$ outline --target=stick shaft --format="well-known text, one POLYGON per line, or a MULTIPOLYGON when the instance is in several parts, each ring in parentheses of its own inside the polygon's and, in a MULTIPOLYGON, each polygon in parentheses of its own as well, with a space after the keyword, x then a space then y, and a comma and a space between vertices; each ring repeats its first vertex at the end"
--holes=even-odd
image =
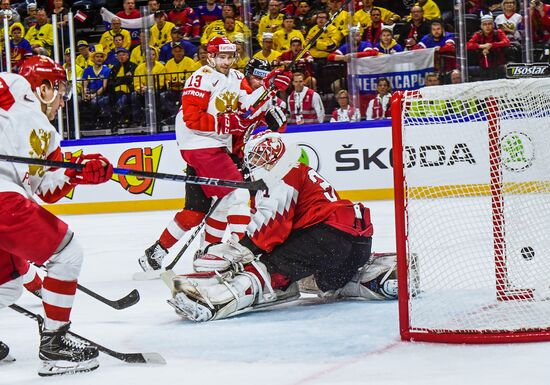
MULTIPOLYGON (((329 25, 331 25, 338 15, 347 7, 351 0, 346 0, 343 4, 320 29, 307 43, 294 59, 286 67, 285 65, 286 69, 292 68, 293 65, 302 58, 309 49, 315 44, 317 40, 327 29, 329 25)), ((250 116, 256 112, 264 103, 264 99, 274 90, 274 85, 271 86, 263 92, 252 106, 244 113, 244 117, 246 118, 250 116)))
MULTIPOLYGON (((214 178, 195 176, 161 173, 121 168, 114 168, 113 173, 121 175, 127 175, 151 179, 161 179, 200 185, 211 185, 225 187, 249 189, 250 190, 265 190, 266 188, 263 181, 256 181, 250 182, 226 180, 214 178)), ((29 164, 60 168, 67 168, 82 171, 84 165, 69 162, 30 158, 15 156, 0 154, 0 161, 6 161, 16 163, 29 164)))

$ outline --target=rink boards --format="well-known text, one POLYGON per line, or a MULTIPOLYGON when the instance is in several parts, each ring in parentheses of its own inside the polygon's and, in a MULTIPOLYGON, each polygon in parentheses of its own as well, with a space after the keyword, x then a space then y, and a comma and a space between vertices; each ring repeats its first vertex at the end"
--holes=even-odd
MULTIPOLYGON (((285 135, 288 141, 299 144, 308 154, 310 164, 339 191, 342 197, 354 200, 380 200, 393 198, 393 182, 390 120, 350 123, 331 123, 303 126, 289 126, 285 135)), ((111 182, 97 186, 79 186, 56 204, 45 206, 57 214, 71 214, 176 209, 183 206, 185 184, 170 181, 141 179, 136 177, 114 175, 111 182)), ((115 166, 141 170, 168 173, 183 174, 186 166, 179 153, 174 132, 156 135, 94 138, 62 142, 65 160, 80 153, 103 153, 115 166)), ((437 180, 455 169, 477 174, 479 163, 449 161, 458 146, 463 146, 454 137, 434 139, 427 135, 415 145, 438 149, 435 158, 421 159, 422 150, 413 151, 416 157, 414 167, 429 167, 428 175, 437 180)))

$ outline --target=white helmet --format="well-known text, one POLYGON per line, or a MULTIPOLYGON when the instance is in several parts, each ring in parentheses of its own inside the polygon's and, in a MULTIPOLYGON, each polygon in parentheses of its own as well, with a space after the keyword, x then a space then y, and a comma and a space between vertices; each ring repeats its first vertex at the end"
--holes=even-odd
POLYGON ((246 143, 244 150, 244 162, 250 173, 251 178, 254 180, 264 179, 267 184, 268 180, 276 183, 278 179, 284 177, 292 167, 296 165, 300 156, 300 149, 295 145, 286 145, 282 139, 281 134, 267 130, 252 136, 246 143))

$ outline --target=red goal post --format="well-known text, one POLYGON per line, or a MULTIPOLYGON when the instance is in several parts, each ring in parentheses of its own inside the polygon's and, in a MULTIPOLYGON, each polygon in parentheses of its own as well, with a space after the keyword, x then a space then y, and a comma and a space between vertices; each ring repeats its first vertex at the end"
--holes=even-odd
POLYGON ((394 94, 392 102, 392 118, 396 232, 398 261, 400 332, 403 340, 457 343, 488 343, 537 341, 550 340, 550 78, 502 80, 423 88, 394 94))

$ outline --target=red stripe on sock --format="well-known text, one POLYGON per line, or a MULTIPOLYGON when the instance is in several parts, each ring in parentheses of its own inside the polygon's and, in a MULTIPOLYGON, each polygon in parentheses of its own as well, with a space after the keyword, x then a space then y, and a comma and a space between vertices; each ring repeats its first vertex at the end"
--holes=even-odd
POLYGON ((56 321, 67 322, 70 320, 70 315, 72 308, 65 308, 52 305, 43 302, 46 317, 48 318, 56 321))
POLYGON ((223 221, 219 221, 213 218, 208 218, 206 222, 207 226, 209 226, 213 228, 218 230, 223 231, 225 230, 227 226, 227 222, 223 221))
POLYGON ((222 241, 222 238, 218 237, 215 236, 207 232, 205 232, 205 241, 209 243, 218 243, 222 241))
POLYGON ((159 239, 161 246, 165 248, 166 249, 170 249, 178 240, 174 237, 172 235, 168 230, 169 229, 165 229, 161 235, 160 239, 159 239))
POLYGON ((55 293, 60 294, 69 295, 73 295, 76 293, 77 285, 77 281, 66 281, 60 280, 47 276, 43 280, 43 287, 48 290, 55 293))
POLYGON ((38 274, 35 274, 33 280, 25 284, 24 285, 24 286, 27 290, 32 292, 35 291, 40 290, 42 287, 42 280, 38 274))
POLYGON ((246 215, 228 215, 227 219, 230 224, 236 224, 247 225, 250 221, 250 216, 246 215))
POLYGON ((205 215, 206 214, 201 212, 192 210, 184 209, 176 214, 174 218, 179 227, 185 231, 187 231, 201 223, 205 215))

